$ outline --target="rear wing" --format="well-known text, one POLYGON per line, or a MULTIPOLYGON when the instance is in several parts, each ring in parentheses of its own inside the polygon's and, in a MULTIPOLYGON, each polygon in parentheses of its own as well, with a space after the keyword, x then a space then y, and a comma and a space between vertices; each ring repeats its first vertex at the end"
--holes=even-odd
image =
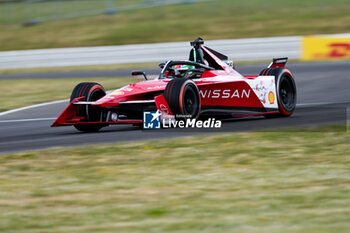
POLYGON ((285 67, 286 64, 288 60, 288 57, 283 57, 285 58, 274 58, 273 60, 268 67, 268 68, 283 67, 281 68, 285 67))

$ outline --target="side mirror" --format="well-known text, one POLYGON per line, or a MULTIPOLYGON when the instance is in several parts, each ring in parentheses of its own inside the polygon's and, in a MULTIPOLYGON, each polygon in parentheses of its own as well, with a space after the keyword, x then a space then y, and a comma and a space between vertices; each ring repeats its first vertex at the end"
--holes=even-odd
POLYGON ((144 71, 134 70, 136 71, 132 71, 131 74, 133 76, 143 75, 146 81, 147 80, 148 80, 146 73, 144 71))
POLYGON ((159 68, 163 69, 166 63, 164 62, 160 63, 159 66, 158 64, 159 68))

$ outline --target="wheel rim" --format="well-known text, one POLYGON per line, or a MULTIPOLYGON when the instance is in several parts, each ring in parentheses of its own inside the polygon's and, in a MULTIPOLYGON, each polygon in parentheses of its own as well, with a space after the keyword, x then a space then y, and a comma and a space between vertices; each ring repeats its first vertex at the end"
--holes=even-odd
POLYGON ((291 78, 287 77, 288 76, 283 76, 280 83, 279 93, 280 101, 283 106, 287 111, 291 111, 295 106, 295 89, 293 84, 291 78))
POLYGON ((193 87, 189 85, 189 86, 186 87, 184 93, 184 100, 183 98, 184 104, 183 103, 184 109, 184 114, 189 115, 191 115, 191 119, 192 118, 196 117, 198 113, 199 101, 198 97, 193 87))

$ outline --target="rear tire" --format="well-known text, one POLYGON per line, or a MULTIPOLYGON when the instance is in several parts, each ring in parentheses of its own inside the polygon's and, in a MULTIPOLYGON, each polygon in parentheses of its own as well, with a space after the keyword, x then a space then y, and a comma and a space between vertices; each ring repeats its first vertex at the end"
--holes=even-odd
POLYGON ((278 105, 280 113, 276 114, 266 115, 266 118, 278 117, 282 116, 283 117, 287 117, 292 115, 294 111, 296 106, 297 94, 295 82, 291 72, 287 69, 279 67, 275 67, 277 68, 265 69, 259 74, 265 76, 271 75, 275 76, 276 90, 278 105))
POLYGON ((181 119, 185 118, 196 119, 199 117, 201 105, 199 91, 197 86, 192 80, 184 78, 173 78, 167 85, 164 91, 164 96, 172 112, 177 119, 181 119))
MULTIPOLYGON (((106 95, 104 88, 100 84, 91 82, 85 82, 77 85, 74 89, 71 96, 70 101, 76 98, 81 97, 85 97, 80 101, 96 101, 106 95)), ((86 121, 99 121, 100 116, 100 112, 93 107, 89 105, 79 105, 77 111, 77 116, 85 117, 86 121)), ((84 132, 97 132, 104 126, 99 124, 87 124, 85 125, 73 125, 78 130, 84 132)))

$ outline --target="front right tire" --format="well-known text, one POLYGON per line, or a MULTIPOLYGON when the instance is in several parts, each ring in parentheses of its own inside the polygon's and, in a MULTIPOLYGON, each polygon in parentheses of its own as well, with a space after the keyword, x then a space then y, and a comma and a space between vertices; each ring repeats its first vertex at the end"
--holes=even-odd
POLYGON ((181 119, 185 118, 196 119, 199 117, 201 106, 199 91, 197 86, 192 80, 185 78, 174 78, 168 83, 164 91, 164 96, 172 112, 177 119, 181 119))

